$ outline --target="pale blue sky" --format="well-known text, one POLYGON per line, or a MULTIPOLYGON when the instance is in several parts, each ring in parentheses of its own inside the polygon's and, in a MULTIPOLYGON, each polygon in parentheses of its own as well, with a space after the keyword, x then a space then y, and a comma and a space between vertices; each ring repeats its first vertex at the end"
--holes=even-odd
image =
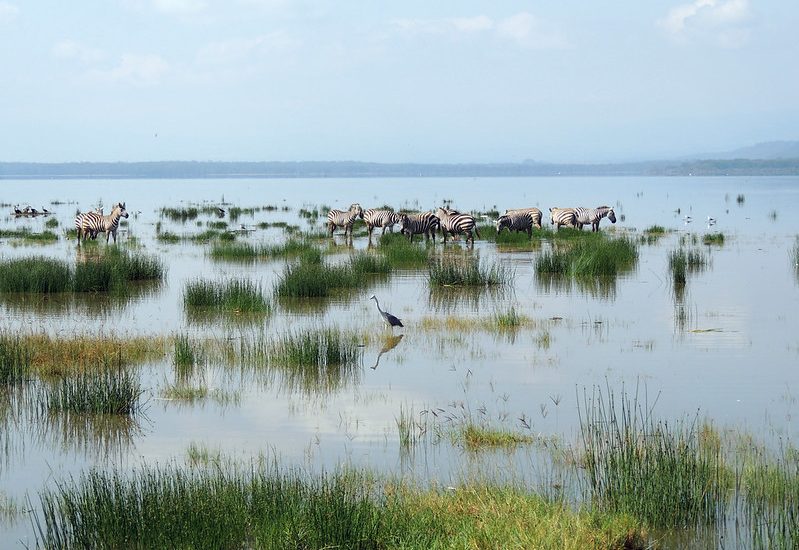
POLYGON ((799 1, 790 0, 627 0, 610 2, 501 0, 497 2, 408 0, 402 2, 253 0, 0 0, 0 161, 267 160, 356 160, 386 162, 603 161, 662 158, 731 149, 763 141, 799 138, 799 1))

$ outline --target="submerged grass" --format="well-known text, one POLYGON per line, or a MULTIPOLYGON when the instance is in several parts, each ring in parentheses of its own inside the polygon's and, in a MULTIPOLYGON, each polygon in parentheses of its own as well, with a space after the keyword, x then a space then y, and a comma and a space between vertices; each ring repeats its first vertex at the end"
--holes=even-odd
POLYGON ((260 259, 286 258, 306 255, 318 252, 318 248, 309 241, 301 239, 289 239, 280 245, 254 244, 243 242, 223 242, 215 243, 210 252, 210 257, 216 260, 237 261, 250 261, 260 259))
POLYGON ((700 271, 706 267, 707 263, 707 259, 704 253, 699 250, 688 250, 682 248, 669 252, 669 267, 674 285, 684 285, 687 280, 687 274, 700 271))
POLYGON ((720 232, 715 233, 708 233, 703 236, 703 243, 707 245, 712 245, 723 246, 725 241, 725 235, 720 232))
POLYGON ((214 462, 206 468, 142 467, 126 477, 119 473, 90 472, 77 481, 61 484, 40 494, 41 513, 36 512, 37 544, 43 547, 94 547, 100 542, 110 548, 126 547, 134 540, 140 547, 225 548, 406 548, 413 549, 446 548, 640 548, 645 537, 630 516, 573 511, 562 503, 550 502, 519 489, 481 485, 448 491, 426 490, 386 483, 382 488, 366 476, 349 473, 322 474, 313 476, 255 466, 245 470, 214 462))
POLYGON ((386 259, 391 266, 404 268, 419 267, 426 266, 429 260, 431 249, 422 241, 416 243, 412 242, 405 236, 399 233, 388 233, 381 236, 380 241, 380 252, 386 259))
POLYGON ((62 260, 36 256, 38 257, 11 259, 0 262, 0 292, 9 292, 52 293, 65 292, 71 290, 71 272, 68 264, 62 260))
POLYGON ((316 256, 312 257, 303 256, 300 262, 287 265, 283 274, 276 284, 275 291, 278 296, 283 298, 294 297, 300 298, 319 297, 325 297, 337 290, 361 288, 376 277, 384 277, 391 273, 391 266, 385 258, 362 252, 352 256, 348 262, 342 265, 329 265, 316 260, 316 256))
POLYGON ((30 377, 31 369, 31 355, 32 351, 22 340, 19 336, 9 336, 4 334, 0 336, 0 385, 7 386, 26 381, 30 377))
POLYGON ((528 445, 535 442, 535 438, 530 435, 512 431, 507 429, 486 426, 477 424, 473 422, 468 422, 457 431, 456 438, 461 441, 466 449, 473 452, 482 450, 497 449, 512 449, 521 445, 528 445))

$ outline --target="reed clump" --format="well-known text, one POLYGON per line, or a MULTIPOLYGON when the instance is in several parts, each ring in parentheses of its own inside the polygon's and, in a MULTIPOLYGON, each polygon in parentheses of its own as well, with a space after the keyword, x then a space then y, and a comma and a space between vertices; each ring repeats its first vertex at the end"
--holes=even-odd
POLYGON ((0 385, 5 386, 16 384, 28 380, 31 372, 31 349, 23 344, 19 336, 10 336, 4 334, 0 336, 0 385))
POLYGON ((431 287, 479 287, 509 284, 513 277, 511 270, 503 265, 496 263, 489 266, 482 264, 478 258, 452 258, 444 257, 430 263, 428 269, 428 280, 431 287))
POLYGON ((216 281, 201 279, 186 282, 183 293, 183 299, 184 305, 187 309, 211 313, 269 313, 271 309, 271 304, 265 297, 259 284, 245 279, 233 279, 226 281, 216 281))
POLYGON ((723 246, 725 241, 725 235, 720 232, 715 233, 709 233, 704 235, 702 240, 705 245, 710 245, 723 246))
POLYGON ((182 548, 399 548, 416 549, 443 548, 642 548, 647 536, 631 516, 605 514, 594 511, 574 511, 560 502, 552 502, 517 488, 482 485, 459 487, 444 491, 378 482, 353 472, 314 475, 278 471, 275 466, 236 468, 215 458, 208 466, 189 469, 173 466, 140 468, 127 475, 117 472, 92 471, 40 493, 41 509, 33 520, 39 547, 95 547, 98 541, 111 548, 128 547, 133 540, 141 547, 182 548))
POLYGON ((82 372, 60 379, 48 392, 46 400, 47 411, 51 413, 62 412, 77 414, 106 414, 133 415, 141 411, 142 404, 140 399, 143 393, 137 378, 131 371, 122 368, 119 359, 115 368, 105 362, 102 368, 90 371, 82 372))
POLYGON ((413 243, 406 237, 399 233, 388 233, 381 236, 380 241, 380 252, 386 259, 391 266, 403 268, 422 267, 428 264, 430 256, 430 248, 423 243, 413 243))
POLYGON ((590 496, 594 504, 609 512, 629 514, 641 519, 651 526, 664 528, 706 525, 714 522, 725 501, 729 480, 718 446, 701 445, 695 423, 685 422, 671 423, 653 420, 650 406, 624 393, 618 399, 609 388, 606 396, 596 389, 591 397, 584 396, 580 414, 580 425, 583 442, 583 462, 588 475, 590 496))
POLYGON ((284 243, 276 245, 254 244, 243 242, 221 242, 214 245, 210 252, 210 257, 217 260, 238 261, 248 261, 265 259, 299 257, 319 250, 312 243, 301 239, 288 239, 284 243))
POLYGON ((578 241, 567 247, 547 251, 541 254, 536 258, 535 265, 536 272, 540 274, 546 274, 567 275, 575 277, 615 277, 620 273, 633 268, 638 258, 638 251, 634 242, 627 238, 610 238, 594 237, 590 239, 578 241))
POLYGON ((51 258, 35 256, 27 258, 20 258, 0 261, 0 292, 9 293, 57 293, 71 290, 72 277, 69 265, 64 261, 51 258))
POLYGON ((377 277, 384 277, 390 274, 391 266, 385 258, 365 253, 358 253, 351 257, 349 261, 342 265, 330 265, 323 263, 316 255, 310 256, 302 256, 299 262, 287 265, 283 274, 276 284, 275 291, 278 296, 284 298, 298 298, 325 297, 329 296, 335 291, 356 289, 364 286, 377 277))
POLYGON ((456 434, 456 439, 462 442, 465 448, 470 451, 474 452, 482 450, 512 449, 518 446, 531 444, 535 442, 535 438, 531 435, 517 432, 502 428, 493 427, 477 424, 473 422, 468 422, 464 426, 460 427, 456 434))

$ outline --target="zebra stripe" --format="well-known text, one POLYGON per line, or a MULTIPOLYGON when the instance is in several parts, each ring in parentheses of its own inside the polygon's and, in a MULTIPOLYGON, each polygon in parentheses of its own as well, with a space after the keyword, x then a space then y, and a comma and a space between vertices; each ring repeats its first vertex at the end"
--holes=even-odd
POLYGON ((534 224, 532 213, 528 211, 515 211, 510 214, 506 214, 499 217, 496 223, 496 227, 497 233, 501 232, 503 228, 507 228, 510 231, 515 231, 517 232, 526 231, 531 238, 534 224))
POLYGON ((117 239, 117 234, 120 218, 128 218, 129 216, 124 203, 117 203, 112 209, 111 213, 107 217, 97 212, 88 212, 84 214, 81 220, 81 226, 83 233, 83 241, 90 233, 94 238, 101 232, 106 233, 106 242, 108 243, 111 236, 113 235, 115 244, 117 239))
POLYGON ((436 230, 440 227, 440 221, 432 212, 423 212, 415 214, 399 214, 402 233, 408 236, 411 242, 415 234, 424 234, 427 241, 432 236, 434 243, 436 230))
POLYGON ((359 217, 363 219, 364 215, 363 209, 361 207, 358 203, 353 203, 348 211, 343 211, 334 209, 330 210, 327 217, 328 219, 327 227, 331 237, 337 227, 344 227, 346 235, 352 236, 352 231, 355 220, 359 217))
POLYGON ((400 223, 400 215, 390 210, 384 209, 368 209, 363 211, 363 219, 367 226, 368 231, 370 238, 374 227, 382 227, 382 234, 385 234, 386 228, 388 228, 390 232, 393 232, 393 225, 399 223, 400 223))
POLYGON ((603 217, 607 217, 612 223, 616 224, 616 219, 615 214, 612 208, 607 206, 601 206, 596 208, 589 208, 579 207, 574 209, 575 213, 577 225, 581 230, 583 225, 590 224, 593 232, 599 231, 599 225, 600 221, 603 217))
POLYGON ((462 214, 457 211, 443 208, 438 208, 434 214, 440 221, 440 225, 444 242, 446 242, 446 233, 449 232, 453 237, 457 234, 462 233, 466 235, 466 243, 470 241, 474 244, 474 236, 471 231, 474 230, 475 234, 480 237, 475 219, 470 215, 466 214, 462 214))
POLYGON ((542 213, 539 209, 534 207, 529 208, 509 209, 505 210, 505 215, 513 215, 514 213, 525 212, 529 212, 531 216, 533 225, 540 230, 542 227, 542 213))
POLYGON ((556 226, 556 229, 559 229, 561 225, 566 225, 573 228, 577 227, 577 222, 574 210, 573 208, 561 208, 553 207, 549 209, 550 211, 550 216, 551 224, 556 226))
MULTIPOLYGON (((92 212, 82 213, 78 212, 74 221, 77 237, 78 242, 85 239, 84 235, 83 222, 84 216, 92 212)), ((97 213, 102 216, 103 214, 103 208, 99 207, 95 209, 94 213, 97 213)), ((92 239, 96 239, 97 235, 97 231, 89 231, 90 235, 92 239)))

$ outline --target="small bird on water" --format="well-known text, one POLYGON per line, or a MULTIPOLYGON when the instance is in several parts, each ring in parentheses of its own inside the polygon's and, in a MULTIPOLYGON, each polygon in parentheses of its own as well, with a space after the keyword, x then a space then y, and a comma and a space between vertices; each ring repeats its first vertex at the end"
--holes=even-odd
POLYGON ((373 295, 369 298, 375 300, 377 308, 384 320, 388 328, 395 327, 395 326, 404 327, 400 319, 390 313, 385 311, 380 308, 379 302, 375 295, 373 295))

